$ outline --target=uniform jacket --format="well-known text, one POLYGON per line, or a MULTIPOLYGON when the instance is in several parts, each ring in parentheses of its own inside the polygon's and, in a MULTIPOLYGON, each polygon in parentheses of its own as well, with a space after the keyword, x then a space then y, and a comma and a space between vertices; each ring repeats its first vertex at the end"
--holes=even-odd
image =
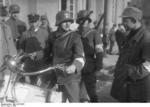
MULTIPOLYGON (((19 49, 21 49, 26 53, 40 52, 39 51, 43 54, 44 54, 44 51, 46 47, 46 43, 48 39, 48 33, 45 29, 39 28, 38 31, 35 32, 33 29, 30 29, 25 32, 24 33, 22 37, 20 38, 19 43, 19 49)), ((44 56, 40 57, 42 58, 38 58, 38 60, 35 60, 27 62, 28 71, 40 69, 43 66, 44 62, 44 56)))
MULTIPOLYGON (((9 26, 4 22, 0 22, 0 67, 3 65, 4 61, 4 59, 5 55, 9 55, 13 56, 17 54, 17 52, 13 39, 11 34, 12 34, 9 26)), ((10 70, 5 70, 3 73, 1 70, 0 73, 0 80, 3 80, 4 78, 4 72, 10 72, 8 71, 10 70)))
POLYGON ((3 59, 5 55, 11 55, 12 56, 17 54, 17 53, 14 42, 13 40, 11 31, 9 26, 4 22, 0 22, 0 67, 3 63, 3 59))
POLYGON ((48 38, 48 34, 49 35, 47 31, 45 29, 39 28, 38 31, 35 32, 33 29, 29 29, 28 31, 24 32, 23 36, 21 38, 19 44, 20 42, 20 48, 24 50, 26 53, 30 53, 42 50, 46 47, 46 42, 48 38))
POLYGON ((141 96, 142 97, 142 99, 146 99, 148 94, 150 89, 147 89, 148 87, 150 85, 145 82, 144 83, 141 81, 145 81, 145 78, 147 78, 149 76, 149 72, 143 67, 142 63, 146 61, 150 61, 150 33, 147 31, 142 27, 138 29, 130 32, 127 39, 122 47, 118 61, 116 65, 115 72, 114 76, 115 78, 113 82, 111 93, 113 97, 121 101, 124 100, 131 98, 131 100, 136 99, 141 99, 141 96), (130 92, 130 98, 128 95, 130 92), (143 97, 143 95, 147 95, 143 97), (147 88, 145 88, 146 86, 147 88))
MULTIPOLYGON (((102 44, 102 40, 99 33, 95 30, 90 28, 85 28, 85 29, 78 33, 82 34, 81 35, 81 39, 83 43, 85 55, 86 62, 84 67, 83 72, 86 73, 95 72, 97 67, 96 64, 96 53, 95 46, 99 44, 102 44)), ((99 66, 102 66, 100 63, 99 66)))
POLYGON ((26 31, 26 24, 22 21, 18 19, 19 20, 12 19, 14 18, 10 18, 7 20, 7 24, 10 26, 12 33, 12 35, 14 40, 21 36, 22 33, 26 31))
MULTIPOLYGON (((67 66, 71 65, 77 57, 78 58, 83 58, 84 56, 83 46, 79 35, 75 32, 70 31, 69 33, 62 30, 57 30, 57 31, 52 33, 52 37, 53 53, 53 63, 54 65, 59 64, 63 64, 67 66)), ((80 79, 80 74, 79 72, 74 74, 66 74, 65 71, 62 75, 62 72, 56 72, 56 73, 58 77, 58 82, 62 84, 72 81, 79 81, 80 79)))

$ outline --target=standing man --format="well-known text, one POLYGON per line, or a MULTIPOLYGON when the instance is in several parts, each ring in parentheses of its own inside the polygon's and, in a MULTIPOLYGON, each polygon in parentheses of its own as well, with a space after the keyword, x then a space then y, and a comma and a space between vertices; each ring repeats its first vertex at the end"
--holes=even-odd
MULTIPOLYGON (((17 54, 16 48, 13 40, 11 31, 9 26, 7 25, 5 19, 6 21, 6 17, 8 17, 8 13, 6 7, 5 7, 1 5, 0 6, 0 67, 2 67, 4 62, 4 58, 6 54, 7 55, 13 56, 17 54)), ((10 73, 10 70, 7 69, 3 71, 0 71, 0 94, 3 95, 5 94, 5 89, 7 88, 7 84, 9 80, 6 77, 5 79, 6 75, 8 77, 10 73)))
POLYGON ((7 22, 11 29, 14 42, 15 42, 17 48, 18 50, 18 41, 22 35, 24 31, 25 33, 26 29, 26 24, 18 18, 18 16, 20 12, 20 8, 17 4, 14 4, 10 5, 9 9, 10 17, 7 21, 7 22))
POLYGON ((113 49, 114 45, 115 45, 116 37, 116 24, 114 24, 110 30, 109 35, 110 46, 109 49, 108 53, 110 54, 114 54, 112 53, 113 49))
POLYGON ((90 26, 90 24, 92 20, 90 18, 90 12, 86 10, 81 10, 77 15, 77 23, 80 25, 78 29, 81 36, 82 41, 83 43, 85 55, 86 62, 84 67, 82 71, 82 80, 85 84, 87 91, 88 94, 90 98, 91 103, 92 102, 98 102, 98 100, 96 92, 96 77, 95 72, 100 71, 102 69, 103 61, 103 49, 102 40, 99 34, 100 33, 97 33, 95 29, 91 29, 90 26))
POLYGON ((5 6, 1 6, 0 4, 0 65, 1 67, 3 63, 3 59, 5 55, 12 55, 10 56, 15 55, 17 54, 16 49, 14 46, 14 44, 11 31, 9 26, 7 25, 5 19, 6 21, 6 17, 8 17, 8 13, 6 8, 5 6))
POLYGON ((124 44, 123 45, 122 50, 120 53, 120 55, 118 61, 116 65, 115 71, 113 85, 112 83, 111 95, 119 101, 122 102, 149 102, 150 100, 150 53, 150 33, 143 27, 141 22, 142 20, 142 11, 137 8, 133 7, 128 7, 123 11, 122 15, 123 23, 126 29, 129 29, 130 31, 124 44))
POLYGON ((49 34, 53 31, 52 30, 49 23, 48 19, 46 15, 42 15, 41 18, 41 26, 44 30, 45 28, 49 34))
MULTIPOLYGON (((44 67, 42 66, 45 66, 45 60, 44 53, 46 46, 46 42, 48 38, 48 34, 45 30, 40 27, 41 26, 40 21, 40 16, 37 14, 29 14, 28 17, 30 27, 25 33, 24 31, 23 37, 22 35, 19 41, 19 50, 21 54, 21 52, 30 53, 35 53, 35 57, 31 59, 28 59, 26 63, 26 70, 29 72, 37 71, 38 70, 44 67)), ((31 84, 36 84, 37 80, 37 76, 31 76, 30 79, 31 80, 31 84)))
POLYGON ((63 101, 64 103, 66 98, 67 100, 68 98, 69 102, 79 102, 79 90, 80 76, 80 72, 84 65, 84 53, 82 44, 80 36, 74 31, 72 31, 70 30, 70 26, 73 21, 73 20, 71 17, 69 12, 67 11, 61 11, 57 13, 56 18, 56 26, 58 27, 56 31, 52 33, 53 55, 53 65, 62 64, 65 66, 65 70, 57 70, 56 72, 58 85, 62 87, 63 97, 63 101))
POLYGON ((119 52, 121 51, 121 48, 124 43, 127 33, 126 35, 127 30, 126 32, 125 29, 122 24, 118 24, 118 29, 117 29, 115 34, 116 36, 116 42, 118 46, 119 52))

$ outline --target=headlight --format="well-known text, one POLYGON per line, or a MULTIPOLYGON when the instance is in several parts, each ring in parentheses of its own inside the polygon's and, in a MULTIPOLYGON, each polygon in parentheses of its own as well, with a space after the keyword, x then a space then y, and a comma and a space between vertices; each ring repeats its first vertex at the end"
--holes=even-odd
POLYGON ((17 65, 16 61, 12 60, 10 60, 9 63, 11 66, 16 66, 17 65))

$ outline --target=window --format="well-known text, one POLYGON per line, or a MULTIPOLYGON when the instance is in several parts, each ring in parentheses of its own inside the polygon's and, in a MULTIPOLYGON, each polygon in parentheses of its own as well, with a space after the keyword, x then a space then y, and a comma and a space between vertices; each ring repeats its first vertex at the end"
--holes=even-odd
POLYGON ((0 5, 9 6, 9 0, 0 0, 0 5))
POLYGON ((74 4, 73 0, 70 0, 70 5, 69 3, 70 7, 69 5, 71 17, 73 18, 74 16, 73 17, 74 13, 74 4))
POLYGON ((3 0, 0 0, 0 5, 3 5, 3 0))
POLYGON ((61 10, 66 10, 67 6, 67 0, 61 0, 61 10))
POLYGON ((76 2, 75 4, 76 0, 61 0, 60 3, 61 1, 60 5, 61 3, 61 10, 66 10, 70 12, 72 18, 75 18, 75 6, 76 2))
POLYGON ((10 4, 10 0, 2 0, 4 1, 4 5, 7 6, 11 5, 10 4))

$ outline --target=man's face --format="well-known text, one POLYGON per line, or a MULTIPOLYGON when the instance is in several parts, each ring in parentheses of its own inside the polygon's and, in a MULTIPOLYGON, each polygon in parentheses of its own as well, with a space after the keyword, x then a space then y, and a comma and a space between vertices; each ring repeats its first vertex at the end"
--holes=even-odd
POLYGON ((44 20, 41 20, 41 21, 42 26, 46 26, 44 27, 48 26, 48 22, 45 18, 44 20))
POLYGON ((124 18, 122 19, 123 23, 123 24, 126 30, 129 30, 134 29, 135 25, 135 23, 130 19, 132 18, 124 18))
POLYGON ((71 22, 65 22, 61 24, 62 29, 66 30, 64 31, 69 31, 70 29, 71 22))
POLYGON ((29 23, 30 27, 36 28, 35 29, 39 27, 41 23, 38 21, 37 22, 29 23))
POLYGON ((12 13, 12 15, 11 15, 14 19, 18 19, 19 17, 19 13, 12 13))

